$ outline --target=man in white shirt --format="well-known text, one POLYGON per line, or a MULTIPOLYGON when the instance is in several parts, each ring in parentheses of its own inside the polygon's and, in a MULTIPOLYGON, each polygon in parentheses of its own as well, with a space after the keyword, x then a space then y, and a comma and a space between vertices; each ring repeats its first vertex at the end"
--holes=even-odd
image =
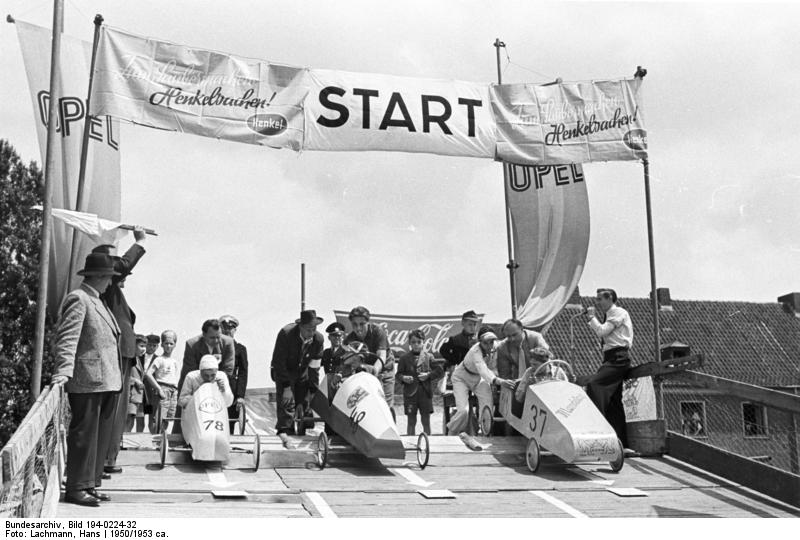
POLYGON ((627 447, 625 412, 622 401, 623 382, 630 368, 631 361, 629 351, 633 341, 633 328, 629 313, 624 309, 616 305, 617 295, 613 289, 597 289, 597 311, 593 306, 587 309, 590 327, 600 339, 603 352, 603 363, 587 385, 586 393, 615 430, 624 447, 627 447), (600 314, 595 313, 599 310, 600 314))

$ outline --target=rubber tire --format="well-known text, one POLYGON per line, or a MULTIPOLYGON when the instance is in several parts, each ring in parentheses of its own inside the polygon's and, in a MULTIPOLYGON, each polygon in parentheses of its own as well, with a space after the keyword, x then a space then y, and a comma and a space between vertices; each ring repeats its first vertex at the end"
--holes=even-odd
POLYGON ((168 435, 164 430, 160 435, 160 450, 159 448, 160 464, 162 469, 165 465, 166 459, 168 452, 168 435))
POLYGON ((258 434, 256 434, 254 439, 253 454, 253 462, 254 472, 257 472, 259 470, 261 458, 261 445, 260 438, 258 434))
POLYGON ((539 467, 541 460, 541 454, 539 444, 535 439, 531 438, 528 442, 525 454, 526 464, 530 472, 535 474, 539 467))
POLYGON ((619 459, 614 460, 609 462, 609 465, 613 473, 617 473, 623 468, 624 464, 624 451, 623 446, 620 440, 618 438, 619 459))
POLYGON ((323 470, 327 464, 328 459, 329 443, 328 438, 326 434, 323 430, 319 435, 317 439, 317 450, 315 456, 320 470, 323 470))
POLYGON ((426 433, 422 432, 418 437, 416 451, 417 461, 421 470, 424 470, 428 464, 430 456, 430 447, 429 438, 426 433))
POLYGON ((293 422, 294 432, 295 436, 304 436, 306 431, 305 423, 303 418, 305 413, 304 409, 302 405, 297 405, 295 410, 293 422))
POLYGON ((241 406, 240 413, 238 421, 239 425, 239 435, 245 435, 246 429, 246 420, 247 422, 246 413, 246 408, 244 402, 241 406))
POLYGON ((484 437, 489 437, 492 433, 492 429, 494 421, 492 409, 488 406, 485 406, 481 412, 479 422, 480 427, 484 437))

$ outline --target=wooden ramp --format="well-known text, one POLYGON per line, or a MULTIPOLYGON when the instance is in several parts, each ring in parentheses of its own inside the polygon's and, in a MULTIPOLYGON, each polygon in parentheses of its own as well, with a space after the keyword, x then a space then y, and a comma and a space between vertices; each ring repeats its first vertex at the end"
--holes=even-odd
MULTIPOLYGON (((552 517, 564 518, 601 517, 800 517, 800 510, 668 457, 658 458, 628 458, 621 472, 615 475, 606 463, 571 465, 546 454, 536 475, 526 469, 524 458, 526 440, 520 437, 478 438, 487 448, 481 452, 469 451, 457 437, 431 436, 430 464, 420 471, 413 451, 409 450, 405 459, 369 460, 334 438, 327 467, 320 471, 315 462, 316 433, 299 439, 297 450, 285 450, 273 430, 263 428, 274 424, 274 406, 259 409, 262 450, 261 468, 254 473, 251 455, 237 450, 252 450, 253 436, 233 436, 230 444, 235 451, 227 463, 200 463, 191 461, 189 453, 171 449, 165 467, 161 470, 153 436, 146 434, 126 434, 117 463, 125 469, 102 486, 113 500, 94 509, 59 503, 58 516, 95 518, 202 517, 552 517), (621 488, 619 494, 608 491, 621 488)), ((406 447, 414 447, 416 437, 403 437, 406 447)), ((405 417, 397 415, 401 433, 405 431, 405 417)), ((181 442, 172 436, 171 447, 181 442)), ((433 418, 434 429, 441 425, 433 418)))

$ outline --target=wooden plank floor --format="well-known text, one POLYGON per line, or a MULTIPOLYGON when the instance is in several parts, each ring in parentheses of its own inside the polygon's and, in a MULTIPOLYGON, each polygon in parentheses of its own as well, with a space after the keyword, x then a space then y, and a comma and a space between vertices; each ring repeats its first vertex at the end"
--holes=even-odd
POLYGON ((369 460, 333 440, 328 467, 319 471, 312 454, 316 448, 315 435, 297 439, 301 448, 285 451, 276 436, 261 428, 262 464, 257 472, 252 469, 253 435, 232 437, 232 447, 236 450, 227 463, 193 463, 188 452, 173 447, 181 441, 172 440, 167 465, 161 469, 153 437, 147 434, 126 434, 118 462, 124 470, 102 486, 113 500, 95 509, 60 503, 58 517, 261 517, 314 517, 334 515, 344 517, 751 517, 800 517, 800 511, 670 458, 628 458, 621 472, 615 475, 606 463, 570 465, 553 456, 544 456, 539 471, 533 476, 524 465, 525 440, 518 437, 479 439, 488 447, 479 453, 466 448, 457 437, 431 436, 430 465, 420 471, 413 448, 417 438, 403 437, 408 450, 406 460, 369 460), (425 499, 418 491, 423 489, 448 490, 455 495, 454 499, 425 499), (621 497, 606 490, 610 488, 637 488, 647 495, 642 497, 621 497), (245 496, 236 499, 214 498, 212 491, 237 489, 245 496))

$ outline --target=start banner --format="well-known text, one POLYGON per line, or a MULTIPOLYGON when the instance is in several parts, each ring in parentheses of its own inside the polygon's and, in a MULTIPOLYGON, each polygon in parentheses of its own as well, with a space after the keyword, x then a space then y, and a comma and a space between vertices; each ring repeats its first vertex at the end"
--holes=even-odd
POLYGON ((641 78, 625 80, 591 81, 546 85, 518 84, 492 85, 490 90, 493 110, 497 124, 497 158, 507 162, 530 165, 556 165, 603 161, 638 160, 647 158, 647 137, 640 99, 641 78))
POLYGON ((460 81, 424 79, 385 75, 326 70, 310 69, 310 90, 305 103, 306 131, 304 150, 423 152, 443 155, 493 158, 495 149, 495 125, 490 108, 488 85, 460 81))
MULTIPOLYGON (((371 314, 370 321, 386 331, 390 347, 397 358, 409 351, 408 337, 411 330, 420 329, 425 333, 426 338, 422 349, 439 357, 438 350, 446 339, 461 332, 461 315, 443 316, 403 316, 371 314)), ((349 311, 334 310, 336 321, 344 325, 348 332, 351 327, 348 318, 349 311)), ((482 320, 484 315, 478 313, 478 317, 482 320)))
POLYGON ((306 95, 306 69, 278 64, 180 45, 130 34, 105 25, 101 27, 91 100, 92 114, 108 115, 151 127, 276 148, 302 149, 304 119, 301 105, 306 95))

